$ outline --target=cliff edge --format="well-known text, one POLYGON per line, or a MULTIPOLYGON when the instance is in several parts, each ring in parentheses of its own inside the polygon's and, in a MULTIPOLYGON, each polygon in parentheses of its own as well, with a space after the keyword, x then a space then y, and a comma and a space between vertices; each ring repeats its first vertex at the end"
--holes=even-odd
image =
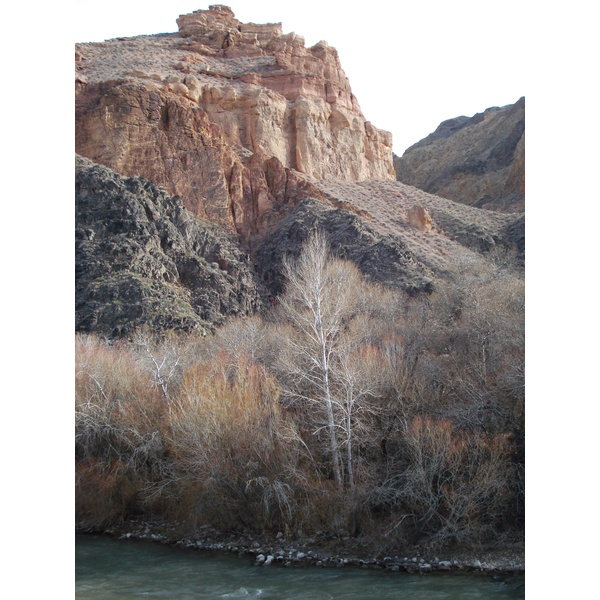
POLYGON ((178 17, 179 32, 76 45, 76 153, 128 176, 142 176, 157 183, 170 194, 180 196, 188 210, 243 236, 260 231, 275 203, 267 182, 266 161, 277 161, 277 168, 319 179, 366 180, 374 178, 394 179, 391 133, 379 130, 364 118, 335 50, 323 41, 307 49, 301 35, 282 33, 281 24, 242 24, 228 7, 216 5, 178 17))

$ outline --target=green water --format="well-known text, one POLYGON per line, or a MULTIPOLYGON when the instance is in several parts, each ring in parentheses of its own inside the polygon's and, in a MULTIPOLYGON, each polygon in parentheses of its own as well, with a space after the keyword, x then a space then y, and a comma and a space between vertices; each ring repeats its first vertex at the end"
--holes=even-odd
POLYGON ((115 540, 104 536, 88 535, 76 535, 76 599, 121 599, 145 597, 152 598, 191 599, 255 598, 285 600, 297 599, 318 600, 324 599, 347 600, 425 599, 429 600, 448 599, 524 599, 524 576, 493 577, 484 575, 433 573, 422 575, 348 568, 285 568, 278 566, 254 567, 251 559, 242 559, 229 555, 212 555, 197 551, 132 540, 115 540))

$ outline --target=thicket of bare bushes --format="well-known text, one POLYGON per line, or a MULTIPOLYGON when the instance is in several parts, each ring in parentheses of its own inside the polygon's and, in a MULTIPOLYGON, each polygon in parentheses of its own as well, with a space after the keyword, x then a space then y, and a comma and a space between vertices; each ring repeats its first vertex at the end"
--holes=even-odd
POLYGON ((286 290, 276 307, 263 316, 232 321, 210 338, 155 337, 144 331, 133 341, 108 343, 93 336, 76 336, 76 492, 78 522, 103 526, 134 515, 183 521, 190 527, 209 524, 225 529, 326 531, 337 535, 373 534, 388 548, 416 542, 441 545, 483 543, 522 532, 524 497, 524 287, 522 277, 500 261, 468 261, 430 296, 413 298, 369 284, 353 265, 330 257, 324 237, 314 235, 298 260, 285 262, 286 290))

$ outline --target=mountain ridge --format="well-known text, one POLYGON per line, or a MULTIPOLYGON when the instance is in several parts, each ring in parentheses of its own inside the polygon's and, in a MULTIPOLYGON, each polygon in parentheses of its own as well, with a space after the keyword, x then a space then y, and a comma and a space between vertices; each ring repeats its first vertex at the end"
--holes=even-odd
POLYGON ((444 121, 430 134, 407 149, 400 158, 394 154, 394 166, 398 180, 426 191, 461 203, 503 212, 524 212, 525 160, 525 98, 521 97, 515 104, 499 107, 492 107, 471 117, 462 116, 444 121))

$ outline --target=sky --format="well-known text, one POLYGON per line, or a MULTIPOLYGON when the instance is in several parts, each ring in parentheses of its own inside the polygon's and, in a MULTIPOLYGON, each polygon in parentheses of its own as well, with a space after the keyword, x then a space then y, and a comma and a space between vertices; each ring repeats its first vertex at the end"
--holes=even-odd
MULTIPOLYGON (((316 0, 285 2, 278 0, 225 0, 240 21, 260 23, 281 22, 284 33, 294 32, 305 37, 307 47, 323 39, 338 50, 342 66, 366 118, 379 128, 392 132, 394 152, 399 155, 408 147, 428 135, 444 120, 462 115, 471 116, 490 107, 511 104, 527 93, 526 65, 523 56, 525 40, 525 21, 521 18, 524 2, 447 1, 389 1, 365 3, 316 0)), ((177 31, 176 17, 216 3, 199 0, 144 1, 137 0, 75 0, 74 42, 101 41, 116 37, 177 31)))

